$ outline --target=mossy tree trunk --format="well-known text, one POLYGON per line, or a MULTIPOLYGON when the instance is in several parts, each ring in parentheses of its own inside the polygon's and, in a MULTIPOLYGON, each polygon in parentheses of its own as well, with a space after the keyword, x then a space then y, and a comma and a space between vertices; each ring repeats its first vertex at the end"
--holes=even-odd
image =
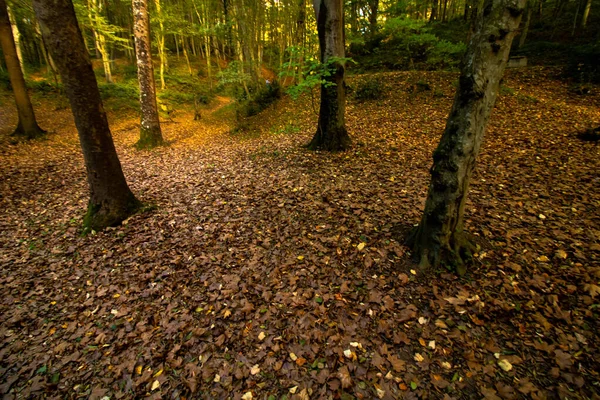
POLYGON ((321 92, 320 107, 317 131, 307 147, 313 150, 320 149, 330 151, 341 151, 350 147, 351 141, 345 126, 345 105, 346 97, 344 81, 345 69, 343 64, 339 59, 345 58, 345 49, 343 0, 314 0, 314 8, 316 13, 321 62, 333 68, 332 74, 324 77, 325 83, 321 85, 321 92), (332 58, 339 60, 332 62, 332 58))
POLYGON ((152 148, 164 143, 159 120, 158 108, 156 98, 156 93, 150 41, 150 37, 148 7, 147 0, 132 0, 132 6, 134 21, 134 35, 138 74, 138 80, 140 92, 141 117, 140 130, 140 138, 136 145, 139 148, 152 148))
POLYGON ((94 73, 76 18, 72 2, 68 0, 33 0, 33 7, 41 28, 42 34, 59 72, 72 109, 85 162, 90 190, 90 197, 87 214, 84 221, 86 227, 97 230, 118 224, 135 212, 140 204, 128 187, 116 152, 94 73))
POLYGON ((469 183, 483 139, 485 129, 499 90, 500 83, 507 61, 512 41, 520 23, 525 0, 485 0, 483 12, 477 22, 477 27, 469 43, 461 69, 459 84, 445 130, 438 146, 433 155, 433 165, 431 169, 431 181, 423 215, 419 225, 409 241, 422 269, 443 265, 454 268, 459 274, 465 273, 465 264, 474 248, 463 233, 464 223, 464 212, 468 191, 469 183))
POLYGON ((18 125, 12 135, 21 136, 30 139, 43 135, 46 132, 38 126, 33 108, 27 89, 17 52, 5 0, 0 0, 0 45, 5 58, 6 65, 14 95, 18 113, 18 125))

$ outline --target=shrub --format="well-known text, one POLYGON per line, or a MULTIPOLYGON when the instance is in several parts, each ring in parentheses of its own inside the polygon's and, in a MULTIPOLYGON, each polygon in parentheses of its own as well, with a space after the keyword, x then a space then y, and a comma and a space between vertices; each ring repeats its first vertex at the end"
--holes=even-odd
POLYGON ((384 84, 380 78, 376 77, 368 77, 368 78, 360 80, 357 84, 354 94, 355 99, 360 101, 373 100, 377 100, 383 98, 385 95, 385 88, 384 84))
POLYGON ((277 81, 268 84, 251 94, 249 100, 248 98, 239 100, 239 104, 237 108, 237 114, 242 117, 249 117, 257 114, 264 110, 271 104, 281 97, 281 88, 277 81))

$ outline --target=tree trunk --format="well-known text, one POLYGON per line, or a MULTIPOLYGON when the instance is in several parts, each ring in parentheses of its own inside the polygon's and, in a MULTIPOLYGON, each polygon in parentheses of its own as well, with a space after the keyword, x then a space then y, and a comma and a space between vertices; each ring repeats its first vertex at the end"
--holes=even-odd
POLYGON ((488 119, 495 102, 514 36, 518 28, 523 11, 525 0, 486 0, 482 14, 477 23, 477 28, 469 43, 461 69, 461 75, 453 106, 448 118, 445 130, 438 146, 433 155, 433 165, 431 169, 431 181, 424 211, 420 224, 409 240, 415 256, 419 259, 421 269, 443 265, 454 269, 460 274, 465 273, 465 262, 469 259, 473 246, 464 235, 464 211, 470 179, 483 138, 488 119))
POLYGON ((356 0, 351 0, 350 22, 352 35, 355 36, 358 34, 358 1, 356 0))
POLYGON ((345 58, 345 50, 343 0, 314 0, 314 5, 316 16, 319 41, 321 62, 327 66, 333 68, 332 74, 323 78, 327 82, 321 85, 321 95, 319 116, 317 130, 312 140, 307 147, 312 150, 319 149, 331 151, 339 151, 347 149, 352 143, 345 126, 345 87, 344 80, 345 68, 342 62, 338 61, 332 62, 330 58, 345 58))
POLYGON ((23 75, 27 74, 26 73, 23 61, 23 57, 21 47, 20 35, 14 14, 11 9, 7 6, 7 10, 9 17, 13 38, 15 43, 15 47, 20 65, 23 75))
POLYGON ((45 133, 38 125, 35 116, 32 104, 27 91, 26 85, 19 61, 13 36, 6 5, 5 0, 0 0, 0 44, 4 56, 9 77, 15 98, 18 114, 18 125, 12 135, 22 136, 28 139, 39 137, 45 133))
POLYGON ((438 0, 433 0, 431 14, 429 20, 429 22, 432 22, 436 20, 437 18, 438 0))
POLYGON ((533 4, 530 4, 527 8, 526 18, 524 26, 521 32, 520 38, 519 41, 519 49, 523 46, 524 46, 528 33, 532 14, 533 10, 533 4))
POLYGON ((164 142, 161 131, 156 97, 156 93, 150 41, 150 29, 147 0, 132 0, 132 6, 134 22, 133 28, 138 71, 138 78, 140 94, 141 115, 140 134, 140 138, 136 145, 139 148, 151 148, 163 144, 164 142))
POLYGON ((156 9, 159 20, 158 46, 159 57, 160 61, 159 75, 160 75, 161 88, 162 90, 166 89, 166 85, 164 76, 167 60, 166 62, 165 41, 165 37, 163 20, 163 16, 161 10, 161 5, 160 0, 155 0, 156 9))
POLYGON ((590 13, 591 5, 592 1, 591 0, 587 0, 582 16, 580 25, 582 29, 585 29, 586 27, 588 18, 590 13))
POLYGON ((131 215, 139 208, 140 204, 128 187, 116 152, 99 92, 96 79, 77 21, 72 2, 68 0, 33 0, 33 7, 41 28, 44 39, 57 65, 64 87, 69 99, 77 128, 84 158, 90 190, 90 198, 84 224, 86 228, 97 230, 118 224, 131 215))
POLYGON ((369 17, 369 31, 372 38, 377 32, 377 20, 378 16, 379 0, 369 0, 368 4, 370 12, 369 17))

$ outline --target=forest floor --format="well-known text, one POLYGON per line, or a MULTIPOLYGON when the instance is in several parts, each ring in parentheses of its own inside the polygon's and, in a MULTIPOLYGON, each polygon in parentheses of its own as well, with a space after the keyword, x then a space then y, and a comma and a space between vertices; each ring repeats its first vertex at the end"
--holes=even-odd
MULTIPOLYGON (((127 180, 138 198, 157 207, 131 217, 119 227, 81 236, 81 224, 89 194, 76 132, 68 109, 56 110, 52 100, 35 98, 41 126, 50 131, 46 139, 11 146, 5 139, 0 146, 0 392, 7 398, 80 398, 323 399, 600 398, 600 146, 579 140, 575 133, 600 124, 600 88, 585 96, 572 93, 554 69, 510 70, 490 123, 471 187, 466 213, 468 231, 477 236, 482 248, 464 278, 440 270, 423 279, 415 274, 401 234, 419 221, 426 195, 432 151, 439 140, 452 100, 457 74, 434 72, 383 73, 387 97, 363 103, 349 99, 346 123, 355 143, 351 151, 335 154, 308 151, 300 146, 310 140, 317 119, 308 101, 296 103, 286 97, 248 122, 245 133, 233 134, 228 99, 219 98, 197 123, 183 110, 162 125, 169 146, 149 151, 135 151, 138 124, 136 115, 110 115, 112 131, 127 180), (428 82, 432 91, 413 91, 419 81, 428 82)), ((4 93, 0 107, 0 134, 5 138, 17 121, 9 94, 4 93)))

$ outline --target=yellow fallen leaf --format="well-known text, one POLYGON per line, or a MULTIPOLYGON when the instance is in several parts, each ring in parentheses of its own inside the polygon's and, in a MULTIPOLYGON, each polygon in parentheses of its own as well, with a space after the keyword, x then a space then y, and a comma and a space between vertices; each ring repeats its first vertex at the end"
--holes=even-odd
POLYGON ((503 359, 498 361, 498 364, 502 370, 506 371, 506 372, 510 371, 513 367, 511 363, 507 360, 505 359, 503 359))
POLYGON ((298 357, 293 353, 290 353, 289 355, 292 360, 292 361, 296 361, 298 357))
POLYGON ((224 314, 224 318, 228 318, 232 314, 230 310, 228 309, 226 310, 225 310, 224 314))
POLYGON ((152 391, 153 391, 159 388, 160 386, 160 382, 157 380, 156 380, 152 383, 151 390, 152 391))
POLYGON ((265 333, 261 331, 258 336, 258 338, 260 341, 265 340, 263 339, 267 336, 266 335, 265 333))
POLYGON ((294 394, 295 394, 298 388, 298 386, 295 386, 289 389, 289 393, 294 394))
POLYGON ((363 250, 366 244, 367 243, 362 242, 358 244, 357 247, 358 250, 361 251, 363 250))
POLYGON ((135 369, 136 374, 141 375, 142 373, 142 365, 138 365, 135 369))
POLYGON ((251 366, 250 373, 251 375, 255 375, 259 373, 260 371, 259 365, 257 364, 252 367, 251 366))
POLYGON ((212 380, 216 383, 219 383, 221 379, 220 375, 218 374, 216 374, 214 380, 212 380))
POLYGON ((248 392, 247 392, 240 398, 243 400, 252 400, 253 398, 252 392, 250 391, 248 392))
POLYGON ((163 373, 163 369, 162 368, 158 370, 153 376, 154 378, 155 376, 155 378, 159 376, 163 373))
POLYGON ((415 361, 420 362, 424 361, 424 357, 419 353, 416 353, 414 357, 415 361))
POLYGON ((305 256, 301 255, 296 258, 301 261, 305 258, 303 257, 305 256))

